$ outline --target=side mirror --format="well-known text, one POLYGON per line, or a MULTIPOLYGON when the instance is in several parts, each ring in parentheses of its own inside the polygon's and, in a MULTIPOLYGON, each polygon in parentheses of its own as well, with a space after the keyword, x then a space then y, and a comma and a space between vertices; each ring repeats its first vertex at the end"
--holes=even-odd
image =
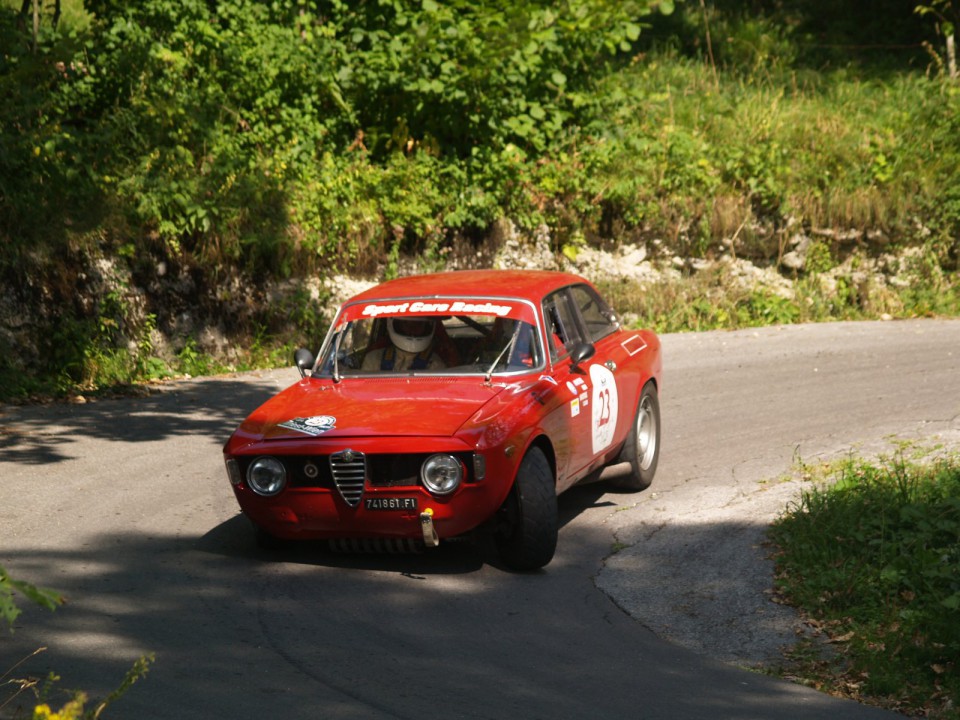
POLYGON ((594 356, 596 351, 594 345, 587 343, 578 343, 573 349, 570 354, 571 364, 571 370, 575 372, 582 372, 579 367, 580 364, 588 360, 594 356))
POLYGON ((307 371, 311 371, 316 361, 315 356, 308 350, 304 348, 298 348, 294 354, 294 361, 302 377, 307 377, 307 371))

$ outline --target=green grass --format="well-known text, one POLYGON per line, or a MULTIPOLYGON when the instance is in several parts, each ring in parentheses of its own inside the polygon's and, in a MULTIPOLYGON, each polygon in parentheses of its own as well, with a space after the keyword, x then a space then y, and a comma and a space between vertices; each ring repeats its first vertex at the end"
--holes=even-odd
POLYGON ((960 718, 960 532, 960 458, 956 454, 933 457, 902 444, 894 454, 872 462, 856 459, 804 470, 817 482, 771 528, 770 537, 777 547, 777 589, 785 601, 801 610, 811 624, 830 640, 828 652, 818 643, 805 643, 796 647, 782 673, 820 689, 889 708, 936 718, 960 718))
POLYGON ((908 73, 866 80, 842 71, 822 74, 787 70, 754 73, 720 72, 715 80, 700 61, 663 55, 650 57, 604 79, 599 94, 604 99, 592 131, 604 141, 586 152, 596 156, 594 184, 626 220, 658 230, 668 244, 686 244, 678 252, 696 255, 717 251, 717 241, 737 235, 739 253, 776 259, 781 238, 778 223, 791 216, 808 227, 882 229, 893 235, 910 235, 910 225, 919 215, 932 221, 940 213, 946 225, 957 221, 956 207, 938 207, 938 198, 955 177, 960 148, 955 136, 956 111, 960 104, 960 87, 908 73))

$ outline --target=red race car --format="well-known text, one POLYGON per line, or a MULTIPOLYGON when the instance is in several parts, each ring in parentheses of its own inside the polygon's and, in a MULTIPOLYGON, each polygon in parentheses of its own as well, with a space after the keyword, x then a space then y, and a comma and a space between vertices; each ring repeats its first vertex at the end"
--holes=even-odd
POLYGON ((318 356, 302 348, 294 356, 303 378, 252 412, 223 447, 228 476, 242 511, 253 521, 260 543, 269 548, 288 540, 328 538, 346 547, 396 549, 438 545, 440 540, 462 536, 482 526, 492 529, 503 564, 516 570, 538 569, 552 560, 558 536, 557 495, 575 484, 596 479, 605 466, 623 463, 611 481, 625 490, 644 490, 654 478, 659 456, 661 344, 652 330, 626 331, 589 281, 574 275, 542 271, 461 271, 409 277, 385 282, 350 299, 339 309, 318 356))

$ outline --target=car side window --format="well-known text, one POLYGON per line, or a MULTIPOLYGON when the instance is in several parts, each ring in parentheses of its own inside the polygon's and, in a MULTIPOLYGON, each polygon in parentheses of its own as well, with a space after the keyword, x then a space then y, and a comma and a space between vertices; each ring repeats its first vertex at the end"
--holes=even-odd
POLYGON ((544 316, 547 326, 550 358, 555 361, 569 352, 574 345, 582 341, 582 337, 569 296, 565 290, 560 290, 548 296, 543 303, 544 316))
POLYGON ((584 285, 578 285, 570 288, 570 293, 582 319, 590 342, 595 342, 615 331, 618 327, 615 315, 606 304, 592 288, 584 285))

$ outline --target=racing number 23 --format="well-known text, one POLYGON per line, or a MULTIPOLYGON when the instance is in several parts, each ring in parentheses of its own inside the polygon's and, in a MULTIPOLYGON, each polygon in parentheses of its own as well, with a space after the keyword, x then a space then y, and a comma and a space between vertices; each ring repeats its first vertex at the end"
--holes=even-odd
POLYGON ((611 394, 609 388, 601 388, 597 394, 600 405, 599 417, 597 423, 597 429, 601 428, 605 426, 610 422, 611 414, 611 394))
POLYGON ((591 427, 593 453, 597 454, 605 449, 612 443, 615 431, 618 414, 618 399, 617 388, 613 373, 604 366, 597 364, 590 367, 590 376, 592 387, 592 429, 591 427))

